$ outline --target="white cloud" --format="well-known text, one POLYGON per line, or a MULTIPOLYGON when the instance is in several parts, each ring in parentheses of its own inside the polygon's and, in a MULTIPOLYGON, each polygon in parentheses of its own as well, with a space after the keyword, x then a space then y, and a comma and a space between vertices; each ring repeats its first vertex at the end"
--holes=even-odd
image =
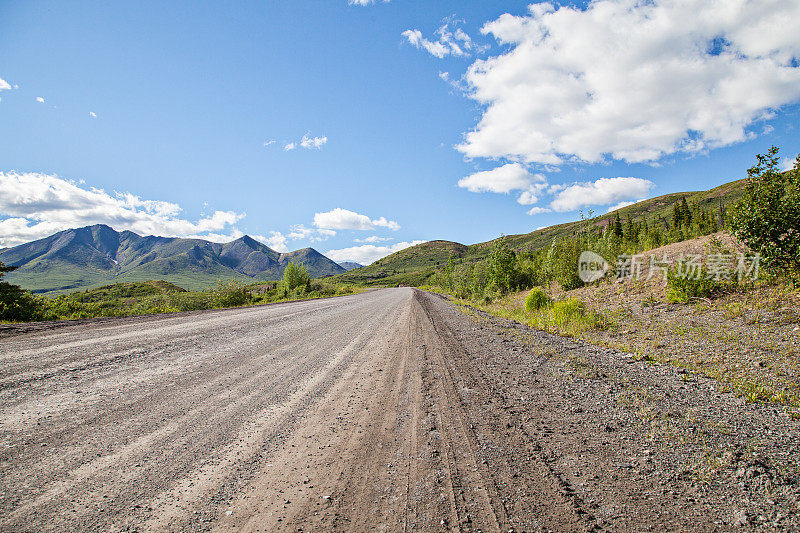
MULTIPOLYGON (((372 5, 376 3, 376 0, 348 0, 348 4, 350 5, 365 6, 372 5)), ((391 1, 389 0, 382 0, 384 4, 385 3, 389 3, 391 1)))
POLYGON ((45 103, 45 99, 42 97, 36 97, 35 100, 40 103, 45 103))
POLYGON ((300 146, 307 149, 316 149, 321 150, 322 146, 326 144, 328 140, 326 136, 320 137, 316 137, 310 138, 307 133, 302 138, 300 142, 300 146))
POLYGON ((10 84, 1 78, 0 79, 0 91, 7 90, 11 90, 12 88, 10 84))
POLYGON ((483 192, 508 193, 514 190, 527 190, 536 184, 544 182, 543 175, 533 175, 522 165, 518 163, 509 163, 491 170, 478 172, 459 180, 458 186, 477 193, 483 192))
POLYGON ((783 171, 787 171, 793 169, 795 164, 796 158, 786 157, 781 160, 780 165, 780 170, 783 171))
POLYGON ((281 253, 285 253, 289 251, 287 244, 287 237, 280 232, 276 231, 270 231, 270 236, 268 237, 258 235, 253 237, 265 244, 270 248, 281 253))
POLYGON ((577 183, 569 186, 557 193, 555 197, 550 204, 550 208, 558 212, 564 212, 576 210, 582 207, 597 205, 607 205, 630 199, 640 200, 646 198, 654 185, 651 181, 645 179, 630 177, 617 177, 613 178, 601 178, 593 182, 577 183))
POLYGON ((270 146, 276 143, 276 140, 268 140, 263 143, 263 146, 266 147, 270 146))
POLYGON ((93 118, 97 118, 97 114, 94 112, 90 111, 89 114, 89 116, 93 118))
POLYGON ((462 29, 457 27, 453 31, 450 26, 455 24, 455 21, 451 19, 446 19, 443 25, 436 30, 436 40, 430 40, 425 38, 420 30, 416 29, 410 29, 403 31, 401 35, 412 45, 418 49, 423 49, 432 55, 438 58, 443 58, 448 55, 459 56, 469 56, 472 52, 483 50, 483 47, 476 46, 472 40, 462 29))
POLYGON ((548 208, 540 207, 534 207, 529 210, 525 213, 532 216, 545 213, 551 212, 552 210, 548 208))
MULTIPOLYGON (((284 147, 284 151, 291 151, 301 147, 305 149, 314 149, 321 150, 328 140, 327 136, 316 137, 311 137, 310 134, 306 134, 298 141, 287 142, 284 147)), ((275 141, 269 141, 268 143, 264 143, 264 146, 268 146, 275 141)))
POLYGON ((477 193, 488 192, 508 194, 515 190, 522 191, 516 202, 522 205, 531 205, 538 202, 537 194, 547 187, 545 179, 541 174, 532 174, 522 165, 518 163, 508 163, 502 166, 486 171, 480 171, 459 180, 458 186, 477 193))
POLYGON ((531 191, 523 191, 518 198, 517 201, 520 205, 532 205, 538 203, 538 197, 531 191))
MULTIPOLYGON (((554 7, 548 3, 532 4, 526 16, 503 15, 481 28, 510 49, 494 57, 473 62, 465 76, 470 97, 484 106, 481 120, 456 148, 470 158, 503 158, 514 161, 556 165, 568 161, 598 162, 609 158, 631 162, 653 161, 677 152, 693 153, 742 141, 755 134, 747 129, 756 122, 769 118, 779 107, 800 100, 800 34, 789 20, 800 20, 800 2, 773 0, 729 1, 691 0, 672 1, 594 0, 585 9, 569 6, 554 7)), ((409 42, 423 44, 421 33, 408 34, 409 42)))
POLYGON ((308 239, 312 242, 319 242, 327 240, 327 239, 336 235, 336 231, 328 229, 308 228, 301 224, 292 226, 290 232, 287 236, 289 239, 296 240, 308 239))
POLYGON ((335 250, 330 250, 323 254, 337 262, 346 261, 354 261, 366 266, 379 259, 396 252, 414 245, 422 244, 424 241, 415 240, 411 242, 401 242, 388 246, 379 246, 368 244, 335 250))
POLYGON ((388 220, 383 217, 376 219, 370 219, 368 216, 344 209, 340 208, 336 208, 328 212, 314 214, 314 226, 321 229, 336 230, 375 230, 381 227, 399 231, 400 227, 397 222, 388 220))
POLYGON ((623 201, 609 207, 606 212, 610 212, 632 205, 636 203, 635 201, 623 201))
POLYGON ((52 175, 37 173, 0 172, 0 217, 6 217, 0 224, 0 246, 12 246, 47 236, 58 231, 100 223, 108 224, 118 230, 130 230, 143 235, 175 236, 186 237, 190 236, 225 241, 237 238, 242 233, 233 226, 246 215, 229 211, 216 211, 193 222, 180 217, 182 209, 176 203, 154 200, 146 200, 127 192, 110 194, 99 188, 84 188, 78 183, 52 175))
POLYGON ((373 235, 362 239, 355 238, 354 241, 360 243, 372 243, 387 242, 393 239, 390 237, 382 237, 373 235))

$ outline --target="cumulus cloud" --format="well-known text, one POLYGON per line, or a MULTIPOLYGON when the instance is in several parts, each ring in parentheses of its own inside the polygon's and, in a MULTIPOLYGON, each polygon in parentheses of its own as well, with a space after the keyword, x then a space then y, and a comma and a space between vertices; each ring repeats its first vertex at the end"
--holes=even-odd
MULTIPOLYGON (((376 0, 348 0, 348 5, 365 6, 372 5, 376 3, 376 0)), ((391 1, 389 0, 382 0, 384 4, 385 3, 389 3, 391 1)))
POLYGON ((320 149, 326 144, 328 140, 326 136, 320 137, 311 137, 307 134, 302 137, 300 142, 300 146, 307 149, 320 149))
POLYGON ((548 208, 542 207, 538 207, 538 206, 532 208, 525 213, 532 216, 536 215, 551 212, 552 210, 548 208))
POLYGON ((229 241, 243 234, 233 226, 246 215, 228 211, 216 211, 193 222, 179 216, 182 210, 176 203, 154 200, 145 200, 133 194, 116 192, 110 194, 101 189, 90 187, 49 174, 33 173, 0 172, 0 218, 5 217, 0 223, 0 246, 12 246, 47 236, 58 231, 99 223, 104 223, 118 230, 130 230, 143 235, 198 237, 219 241, 229 241))
POLYGON ((353 240, 358 243, 372 243, 387 242, 393 239, 390 237, 382 237, 373 235, 362 239, 357 238, 353 240))
POLYGON ((336 235, 336 231, 328 229, 312 228, 308 228, 301 224, 292 226, 290 232, 287 236, 289 239, 296 240, 308 239, 312 242, 319 242, 327 240, 327 239, 336 235))
POLYGON ((786 157, 781 160, 780 165, 780 169, 781 171, 785 171, 792 170, 794 167, 796 159, 790 157, 786 157))
POLYGON ((540 174, 532 174, 522 165, 518 163, 510 163, 487 171, 476 172, 459 180, 458 186, 477 193, 488 192, 508 194, 516 190, 522 191, 517 200, 520 205, 531 205, 538 202, 537 194, 546 188, 546 179, 540 174))
POLYGON ((11 90, 12 88, 10 84, 1 78, 0 79, 0 92, 6 90, 11 90))
POLYGON ((443 58, 448 55, 459 56, 467 56, 476 51, 482 50, 483 48, 476 46, 470 37, 461 28, 455 27, 455 29, 450 28, 456 25, 454 20, 446 19, 443 25, 436 30, 436 36, 435 40, 430 40, 424 37, 422 32, 417 29, 410 29, 403 31, 401 35, 413 46, 418 49, 423 49, 432 55, 438 58, 443 58))
POLYGON ((619 209, 632 205, 636 203, 635 201, 623 201, 609 207, 606 212, 612 212, 619 209))
POLYGON ((601 178, 593 182, 576 183, 565 188, 556 194, 549 207, 558 212, 564 212, 576 210, 580 208, 595 205, 608 205, 627 200, 641 200, 647 197, 654 184, 649 180, 631 177, 617 177, 613 178, 601 178))
POLYGON ((291 142, 284 145, 284 151, 290 151, 296 149, 297 145, 293 142, 291 142))
POLYGON ((40 103, 45 103, 45 99, 42 97, 36 97, 35 100, 40 103))
POLYGON ((264 147, 268 147, 276 143, 276 140, 267 140, 269 141, 265 141, 263 144, 264 147))
POLYGON ((545 181, 543 175, 533 175, 522 165, 518 163, 509 163, 491 170, 478 172, 459 180, 458 186, 467 189, 472 192, 481 192, 508 193, 514 190, 527 190, 537 184, 545 181))
POLYGON ((255 238, 274 250, 281 253, 285 253, 289 251, 287 244, 287 237, 280 232, 276 231, 270 231, 269 237, 261 236, 253 236, 255 238))
POLYGON ((346 261, 354 261, 364 265, 368 265, 379 259, 403 249, 423 243, 424 241, 415 240, 411 242, 404 241, 388 246, 378 246, 369 244, 334 250, 327 251, 324 255, 337 262, 346 261))
POLYGON ((344 209, 340 208, 336 208, 328 212, 315 213, 314 218, 314 226, 321 229, 334 230, 360 230, 371 231, 380 228, 387 228, 395 231, 401 229, 397 222, 388 220, 383 217, 376 219, 370 219, 368 216, 344 209))
POLYGON ((97 114, 94 112, 90 111, 89 114, 89 116, 93 118, 97 118, 97 114))
POLYGON ((532 191, 523 191, 520 195, 517 200, 520 205, 532 205, 537 203, 539 199, 532 191))
MULTIPOLYGON (((770 118, 779 107, 800 100, 800 33, 789 21, 800 20, 800 2, 768 0, 735 1, 683 0, 679 1, 595 0, 585 8, 535 3, 524 16, 505 14, 483 26, 482 31, 508 47, 502 54, 472 63, 465 76, 470 96, 484 107, 476 128, 467 133, 457 149, 470 158, 495 158, 532 163, 558 165, 568 161, 598 162, 609 159, 631 162, 651 162, 673 153, 694 153, 743 141, 756 133, 747 129, 757 122, 770 118)), ((406 35, 411 43, 425 47, 420 33, 406 35)), ((433 50, 443 55, 447 48, 431 42, 433 50)))

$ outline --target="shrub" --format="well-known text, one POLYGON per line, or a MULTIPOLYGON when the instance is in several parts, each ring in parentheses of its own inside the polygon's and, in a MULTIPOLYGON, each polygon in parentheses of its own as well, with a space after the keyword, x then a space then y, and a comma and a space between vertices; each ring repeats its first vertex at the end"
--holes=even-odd
POLYGON ((722 280, 716 279, 708 275, 706 268, 702 267, 697 270, 696 274, 688 275, 683 263, 679 263, 674 267, 670 268, 667 273, 667 281, 668 289, 667 296, 668 300, 674 303, 684 303, 693 298, 705 298, 719 294, 723 292, 730 286, 731 282, 722 280))
POLYGON ((44 313, 44 308, 40 299, 18 286, 1 280, 7 272, 14 271, 17 267, 7 267, 0 261, 0 320, 9 321, 23 321, 42 320, 44 313))
POLYGON ((530 312, 538 310, 546 306, 550 303, 550 299, 542 289, 537 287, 537 288, 532 289, 525 299, 525 309, 530 312))
POLYGON ((278 291, 284 298, 295 291, 300 286, 307 286, 310 282, 310 275, 304 266, 296 263, 290 262, 286 267, 284 271, 282 280, 279 284, 278 291))
POLYGON ((766 267, 774 272, 785 272, 796 279, 800 274, 800 155, 796 160, 792 169, 787 172, 780 172, 778 149, 773 146, 765 155, 757 154, 757 164, 748 170, 748 177, 744 195, 733 207, 731 221, 731 227, 736 237, 762 257, 766 267))
POLYGON ((219 280, 217 287, 212 296, 213 307, 234 307, 248 304, 251 300, 250 292, 240 280, 233 279, 227 281, 219 280))
POLYGON ((488 262, 487 276, 488 280, 488 285, 498 292, 504 294, 511 290, 515 280, 515 252, 511 250, 506 242, 505 237, 501 237, 493 242, 487 262, 488 262))
POLYGON ((578 269, 578 259, 584 248, 581 239, 573 239, 561 242, 553 242, 549 250, 545 259, 545 266, 550 278, 558 282, 564 291, 568 291, 581 287, 583 283, 579 276, 578 269))

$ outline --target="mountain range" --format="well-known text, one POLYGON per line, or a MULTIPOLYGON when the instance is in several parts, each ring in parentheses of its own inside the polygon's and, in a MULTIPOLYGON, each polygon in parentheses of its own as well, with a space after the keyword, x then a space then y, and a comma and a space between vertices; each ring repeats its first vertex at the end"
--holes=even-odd
POLYGON ((74 290, 125 281, 166 280, 187 289, 198 290, 214 286, 219 279, 238 278, 249 282, 280 279, 287 264, 293 262, 304 265, 313 278, 343 273, 346 269, 312 248, 307 248, 287 253, 280 253, 246 235, 229 243, 215 243, 200 239, 148 236, 141 236, 130 231, 118 232, 106 225, 99 224, 76 229, 65 230, 39 240, 0 250, 0 262, 20 268, 5 275, 5 280, 37 293, 74 290))

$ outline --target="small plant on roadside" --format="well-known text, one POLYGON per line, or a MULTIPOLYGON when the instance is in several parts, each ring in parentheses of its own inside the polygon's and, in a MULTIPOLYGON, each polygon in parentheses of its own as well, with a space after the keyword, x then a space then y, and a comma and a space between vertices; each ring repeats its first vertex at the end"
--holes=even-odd
POLYGON ((550 299, 544 291, 540 288, 536 287, 530 291, 525 300, 525 309, 529 312, 533 312, 545 307, 550 303, 550 299))
POLYGON ((692 299, 707 298, 720 295, 728 290, 733 282, 712 277, 704 266, 698 268, 696 272, 687 272, 684 263, 679 263, 674 267, 670 268, 667 273, 667 282, 668 288, 667 297, 670 302, 677 303, 685 303, 692 299))
POLYGON ((587 313, 586 305, 582 301, 572 298, 559 301, 552 303, 552 314, 556 323, 560 325, 565 325, 571 321, 577 319, 581 319, 585 317, 587 313))

